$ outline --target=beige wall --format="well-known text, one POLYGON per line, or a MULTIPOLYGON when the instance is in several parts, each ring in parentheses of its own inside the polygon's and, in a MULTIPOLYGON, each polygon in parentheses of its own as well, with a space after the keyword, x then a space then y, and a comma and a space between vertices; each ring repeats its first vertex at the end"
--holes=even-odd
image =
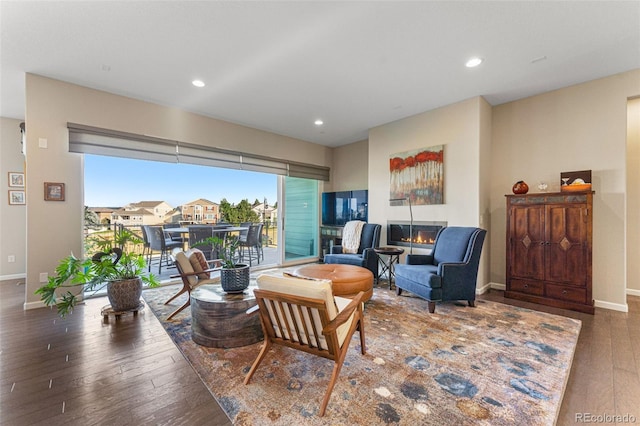
POLYGON ((492 241, 491 248, 491 281, 505 283, 505 194, 510 193, 513 183, 519 179, 528 182, 531 192, 537 191, 537 185, 541 180, 549 184, 549 191, 558 191, 560 172, 591 169, 593 173, 594 204, 593 221, 593 295, 597 306, 626 310, 625 215, 627 112, 627 98, 640 94, 640 70, 635 70, 498 106, 493 109, 492 131, 491 218, 492 241))
POLYGON ((26 271, 26 244, 25 239, 26 205, 8 205, 8 172, 24 172, 24 157, 21 152, 20 140, 21 136, 19 125, 21 121, 7 118, 0 118, 0 176, 2 193, 0 195, 0 279, 24 278, 26 271), (11 255, 15 257, 15 262, 9 263, 7 258, 11 255))
POLYGON ((628 102, 627 139, 627 204, 626 208, 627 218, 627 229, 626 233, 627 237, 626 251, 627 257, 627 293, 640 296, 640 244, 640 98, 636 98, 628 102))
MULTIPOLYGON (((480 226, 489 204, 488 195, 488 176, 491 129, 491 108, 482 98, 478 97, 410 117, 372 129, 369 133, 369 221, 384 225, 380 245, 386 245, 386 221, 400 220, 405 222, 410 218, 407 206, 389 206, 389 190, 390 182, 389 159, 392 154, 438 145, 444 145, 445 203, 441 205, 427 205, 413 206, 414 221, 447 221, 450 226, 480 226)), ((488 277, 488 248, 484 247, 478 282, 479 287, 486 285, 488 277)), ((414 249, 414 253, 427 252, 423 249, 414 249)))
MULTIPOLYGON (((437 206, 414 206, 415 220, 446 220, 451 225, 480 226, 490 231, 483 255, 479 286, 488 283, 504 284, 505 264, 505 196, 516 180, 526 180, 534 192, 539 181, 548 182, 550 191, 559 189, 560 171, 593 169, 595 197, 594 220, 594 296, 598 306, 626 310, 625 290, 640 288, 637 255, 630 246, 638 247, 640 193, 638 159, 640 150, 631 137, 627 147, 627 134, 632 135, 631 118, 627 113, 627 98, 640 95, 640 70, 635 70, 491 108, 482 98, 475 98, 371 129, 368 140, 332 149, 176 110, 31 75, 27 76, 28 165, 27 186, 40 189, 44 181, 67 182, 67 201, 63 203, 42 202, 42 190, 27 191, 28 302, 38 301, 33 295, 39 272, 52 271, 59 258, 71 251, 80 252, 82 207, 82 156, 67 153, 67 121, 289 158, 295 153, 295 160, 322 165, 336 163, 331 172, 332 180, 323 190, 339 190, 361 185, 369 190, 370 221, 383 224, 382 244, 386 243, 386 220, 409 220, 408 208, 388 206, 389 180, 388 161, 391 154, 439 144, 445 144, 445 204, 437 206), (48 138, 49 149, 38 148, 38 138, 48 138), (369 158, 363 160, 359 153, 366 151, 369 158)), ((5 230, 6 222, 3 209, 2 225, 5 230)))
POLYGON ((52 273, 59 260, 71 251, 77 254, 82 252, 83 172, 82 155, 68 153, 68 132, 66 126, 70 122, 210 146, 249 152, 325 166, 331 166, 331 149, 323 146, 254 129, 249 128, 183 111, 119 96, 27 73, 26 80, 26 121, 29 125, 27 144, 27 185, 33 188, 43 188, 43 182, 64 182, 66 186, 66 202, 44 202, 41 189, 27 192, 27 229, 27 307, 41 307, 38 297, 32 293, 39 285, 39 273, 44 272, 52 273), (39 148, 39 139, 47 139, 47 148, 39 148))
POLYGON ((355 190, 368 189, 368 158, 369 148, 368 141, 364 140, 335 148, 333 149, 332 160, 333 167, 331 173, 332 179, 330 183, 324 187, 324 191, 330 192, 337 191, 355 190))

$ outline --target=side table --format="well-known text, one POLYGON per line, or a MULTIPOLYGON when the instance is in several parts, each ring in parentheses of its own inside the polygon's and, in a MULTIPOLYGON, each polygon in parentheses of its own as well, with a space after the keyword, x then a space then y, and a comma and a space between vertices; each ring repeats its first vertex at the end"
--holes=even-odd
POLYGON ((373 249, 378 255, 379 262, 381 269, 380 276, 386 273, 388 274, 389 284, 389 288, 391 290, 392 282, 395 278, 394 265, 399 263, 399 256, 404 253, 404 249, 399 248, 395 247, 379 247, 373 249), (386 259, 382 256, 379 255, 385 255, 386 259))
POLYGON ((192 340, 196 343, 207 347, 224 348, 229 348, 249 345, 258 342, 264 338, 258 312, 247 314, 246 311, 258 304, 252 291, 256 288, 255 281, 250 287, 238 294, 225 293, 219 284, 205 284, 196 288, 191 292, 192 340))

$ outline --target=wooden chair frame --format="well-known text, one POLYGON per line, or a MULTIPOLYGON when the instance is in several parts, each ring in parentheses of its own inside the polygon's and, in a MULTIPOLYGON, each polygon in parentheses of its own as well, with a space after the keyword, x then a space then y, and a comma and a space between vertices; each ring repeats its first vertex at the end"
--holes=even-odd
POLYGON ((187 292, 189 296, 184 304, 169 315, 166 320, 170 320, 176 315, 190 305, 190 292, 200 284, 198 284, 191 286, 188 279, 191 276, 196 276, 203 273, 209 273, 220 270, 222 265, 220 259, 216 259, 208 261, 209 265, 215 265, 214 267, 198 272, 185 273, 182 269, 178 262, 174 258, 174 263, 179 273, 179 274, 170 276, 170 278, 176 278, 180 277, 182 280, 183 287, 174 295, 163 304, 167 305, 179 296, 187 292))
POLYGON ((265 338, 263 347, 244 380, 244 385, 248 384, 253 375, 272 345, 280 345, 299 350, 335 361, 332 374, 320 408, 320 416, 324 416, 331 394, 342 367, 350 342, 355 331, 359 330, 360 335, 361 353, 366 354, 362 304, 363 292, 359 293, 334 319, 330 321, 325 300, 295 296, 266 290, 256 289, 254 293, 258 304, 261 322, 265 338), (354 318, 341 346, 338 341, 337 330, 340 326, 346 323, 353 314, 354 318), (310 318, 311 330, 303 319, 301 328, 294 319, 296 315, 300 318, 310 318), (320 319, 322 329, 318 329, 318 324, 313 320, 315 312, 320 319), (325 336, 327 350, 321 347, 320 335, 325 336), (272 321, 268 307, 281 315, 274 315, 276 323, 272 321))

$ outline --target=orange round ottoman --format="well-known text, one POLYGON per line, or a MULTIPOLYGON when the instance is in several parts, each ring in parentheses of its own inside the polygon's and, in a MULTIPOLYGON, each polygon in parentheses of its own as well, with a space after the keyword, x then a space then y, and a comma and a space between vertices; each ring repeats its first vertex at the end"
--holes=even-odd
POLYGON ((328 279, 332 281, 332 289, 335 296, 351 298, 355 297, 360 291, 364 292, 363 301, 367 301, 373 296, 373 273, 369 270, 365 268, 353 265, 335 264, 312 264, 297 268, 290 274, 303 278, 328 279))

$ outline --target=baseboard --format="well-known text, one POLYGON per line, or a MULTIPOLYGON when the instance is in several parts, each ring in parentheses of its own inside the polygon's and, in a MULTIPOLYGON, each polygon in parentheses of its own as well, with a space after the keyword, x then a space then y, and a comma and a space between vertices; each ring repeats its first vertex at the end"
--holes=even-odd
POLYGON ((24 310, 29 310, 42 308, 47 307, 44 302, 40 300, 41 301, 31 302, 25 302, 24 305, 24 310))
POLYGON ((603 301, 595 300, 594 302, 594 306, 600 308, 618 311, 623 312, 628 312, 628 305, 626 304, 619 304, 603 301))
POLYGON ((636 296, 640 296, 640 290, 632 289, 628 289, 627 287, 626 293, 627 295, 636 296))
MULTIPOLYGON (((45 304, 42 300, 37 300, 39 301, 31 302, 25 302, 23 306, 23 310, 28 310, 44 308, 46 307, 51 309, 55 309, 54 307, 50 307, 45 304)), ((85 303, 81 295, 79 295, 77 305, 85 303)))
POLYGON ((503 284, 491 282, 490 282, 485 285, 476 289, 476 294, 478 295, 483 294, 487 292, 491 289, 501 290, 505 290, 506 286, 503 284))
POLYGON ((4 275, 0 275, 0 281, 8 280, 21 279, 26 279, 26 273, 22 273, 20 274, 4 275))
POLYGON ((506 290, 506 284, 491 282, 490 283, 489 282, 491 290, 492 289, 504 291, 506 290))

